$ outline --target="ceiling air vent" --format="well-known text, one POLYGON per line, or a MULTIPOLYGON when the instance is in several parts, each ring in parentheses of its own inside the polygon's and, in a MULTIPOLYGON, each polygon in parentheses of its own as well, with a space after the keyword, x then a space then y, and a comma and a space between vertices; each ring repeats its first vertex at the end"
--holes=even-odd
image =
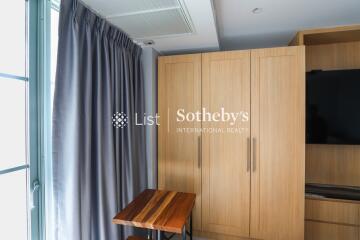
POLYGON ((166 37, 170 36, 179 35, 190 34, 194 33, 193 23, 182 0, 127 0, 119 14, 106 17, 110 22, 119 27, 133 38, 137 39, 166 37))

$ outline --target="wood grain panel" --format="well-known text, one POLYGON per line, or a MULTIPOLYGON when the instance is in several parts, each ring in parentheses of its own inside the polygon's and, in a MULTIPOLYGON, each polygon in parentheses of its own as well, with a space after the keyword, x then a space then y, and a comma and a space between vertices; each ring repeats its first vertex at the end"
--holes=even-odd
MULTIPOLYGON (((360 69, 360 25, 322 29, 316 29, 298 32, 289 45, 306 45, 306 71, 317 70, 360 69)), ((360 176, 360 163, 356 160, 360 158, 360 150, 359 146, 330 145, 306 145, 306 183, 320 183, 327 184, 359 186, 360 176)), ((330 202, 316 202, 316 200, 311 200, 311 202, 307 201, 306 208, 306 217, 314 219, 327 219, 328 221, 352 223, 359 221, 354 212, 354 205, 342 205, 346 201, 330 202)), ((306 221, 306 239, 313 240, 321 240, 360 239, 359 232, 359 228, 348 226, 306 221)))
POLYGON ((289 46, 300 46, 304 44, 303 41, 303 34, 302 32, 298 32, 291 41, 290 40, 289 46))
POLYGON ((311 221, 305 221, 305 240, 359 240, 359 227, 335 224, 326 223, 311 221))
POLYGON ((360 186, 360 146, 342 145, 314 145, 306 144, 306 183, 316 183, 340 185, 351 186, 360 186))
POLYGON ((316 45, 334 43, 340 43, 358 41, 360 40, 360 27, 359 29, 350 31, 345 30, 343 31, 319 33, 308 34, 304 35, 304 44, 307 45, 316 45))
POLYGON ((177 233, 182 233, 182 228, 188 219, 195 203, 195 194, 160 190, 147 189, 138 196, 124 209, 113 218, 113 223, 118 224, 127 225, 146 228, 177 233))
MULTIPOLYGON (((350 26, 343 26, 331 28, 314 29, 299 31, 289 45, 306 45, 306 71, 319 70, 360 69, 360 43, 359 39, 360 25, 354 25, 350 26)), ((359 173, 359 162, 354 159, 360 159, 360 146, 330 145, 306 145, 306 181, 310 183, 321 183, 341 185, 346 185, 359 186, 360 177, 359 173)))
POLYGON ((314 220, 327 222, 332 223, 346 224, 355 225, 359 225, 360 221, 359 218, 360 208, 360 204, 341 202, 336 201, 320 200, 310 199, 306 199, 305 204, 305 220, 314 220))
MULTIPOLYGON (((203 230, 211 232, 240 236, 249 236, 250 188, 250 167, 248 159, 249 153, 250 121, 242 121, 240 117, 232 126, 231 122, 220 121, 216 122, 204 121, 202 126, 207 130, 220 130, 224 132, 203 132, 203 141, 202 188, 203 192, 202 196, 203 204, 202 216, 203 230), (228 129, 244 129, 239 132, 228 131, 228 129)), ((203 60, 202 64, 203 70, 203 107, 210 113, 220 112, 223 107, 225 112, 233 113, 250 112, 250 51, 230 51, 228 52, 207 53, 202 56, 203 60)))
POLYGON ((158 76, 158 106, 160 117, 160 125, 158 128, 158 188, 169 190, 195 193, 197 197, 194 212, 194 229, 201 229, 201 170, 198 165, 200 150, 199 142, 200 133, 194 132, 179 132, 178 129, 193 129, 201 127, 201 121, 196 121, 190 122, 186 121, 182 122, 177 121, 177 110, 182 109, 187 112, 193 112, 200 111, 201 107, 201 54, 192 54, 188 55, 183 55, 159 57, 158 76))
MULTIPOLYGON (((355 186, 360 186, 360 160, 360 146, 340 145, 306 145, 306 182, 311 183, 318 183, 355 186)), ((360 69, 360 41, 355 42, 340 43, 321 45, 306 46, 306 65, 307 71, 319 69, 325 70, 348 69, 360 69)))
POLYGON ((338 43, 351 42, 360 40, 360 25, 349 25, 347 26, 341 26, 325 28, 304 30, 297 33, 295 37, 293 38, 289 44, 290 46, 299 45, 306 45, 306 46, 323 44, 338 43))
POLYGON ((324 70, 349 69, 360 69, 360 41, 355 41, 357 42, 339 43, 320 45, 306 46, 306 70, 308 71, 321 69, 324 70))
POLYGON ((252 155, 253 163, 251 181, 251 237, 261 239, 284 240, 302 240, 304 236, 304 204, 305 148, 305 52, 303 47, 292 47, 252 50, 251 54, 252 92, 251 100, 252 104, 251 114, 252 118, 251 127, 251 132, 256 141, 251 148, 256 153, 252 155))
POLYGON ((130 236, 126 239, 129 240, 146 240, 146 238, 144 237, 134 236, 130 236))
POLYGON ((200 232, 196 232, 195 230, 194 235, 199 238, 196 239, 203 240, 250 240, 250 238, 248 237, 242 237, 231 235, 222 234, 211 232, 206 232, 204 231, 200 232))

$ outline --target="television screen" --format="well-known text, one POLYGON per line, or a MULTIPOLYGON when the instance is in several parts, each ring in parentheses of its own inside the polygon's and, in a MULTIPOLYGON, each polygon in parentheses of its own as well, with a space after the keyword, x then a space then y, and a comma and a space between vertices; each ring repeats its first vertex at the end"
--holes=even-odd
POLYGON ((311 71, 306 74, 306 142, 310 144, 342 144, 355 145, 360 144, 360 69, 358 70, 315 71, 311 71))

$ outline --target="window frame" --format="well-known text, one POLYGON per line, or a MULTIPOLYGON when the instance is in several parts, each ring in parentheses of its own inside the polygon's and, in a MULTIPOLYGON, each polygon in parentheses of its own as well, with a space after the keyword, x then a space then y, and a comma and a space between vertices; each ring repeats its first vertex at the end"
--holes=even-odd
POLYGON ((45 240, 47 235, 46 231, 49 226, 45 226, 50 220, 45 210, 49 205, 48 197, 51 192, 49 181, 52 172, 51 159, 51 120, 51 113, 52 109, 50 104, 51 94, 51 78, 50 74, 51 66, 50 45, 51 9, 55 9, 59 11, 59 0, 24 0, 26 12, 26 40, 25 53, 26 71, 25 76, 19 76, 0 72, 0 77, 6 78, 16 81, 26 81, 27 107, 26 121, 27 121, 26 135, 27 143, 27 162, 24 164, 4 169, 0 169, 0 175, 22 170, 26 169, 27 178, 28 220, 28 229, 27 229, 29 240, 45 240))
POLYGON ((51 107, 49 102, 50 96, 50 31, 51 19, 50 14, 52 3, 50 0, 28 0, 28 11, 29 15, 28 20, 29 43, 28 52, 29 66, 28 64, 29 74, 29 143, 30 181, 30 192, 33 196, 34 208, 31 209, 31 233, 30 240, 45 240, 47 227, 46 224, 48 221, 45 209, 47 209, 48 204, 47 199, 49 182, 47 179, 51 173, 51 117, 51 107))

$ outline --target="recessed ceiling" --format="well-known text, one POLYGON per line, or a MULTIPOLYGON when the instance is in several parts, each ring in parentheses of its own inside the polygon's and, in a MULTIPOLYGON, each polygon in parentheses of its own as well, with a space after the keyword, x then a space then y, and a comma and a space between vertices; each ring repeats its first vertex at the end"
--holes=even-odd
POLYGON ((304 29, 343 25, 360 24, 360 0, 258 0, 214 0, 214 3, 218 24, 221 49, 243 49, 269 47, 287 45, 297 31, 304 29), (261 8, 261 12, 257 15, 252 12, 256 8, 261 8))
POLYGON ((83 0, 84 4, 106 19, 110 22, 124 31, 137 42, 142 42, 150 40, 154 41, 152 47, 161 52, 178 52, 182 51, 219 49, 217 32, 212 4, 212 0, 115 0, 83 0))
POLYGON ((129 34, 135 40, 141 42, 148 40, 154 40, 153 48, 160 52, 165 53, 216 50, 224 50, 257 48, 287 45, 297 31, 305 29, 356 24, 360 24, 360 0, 234 0, 99 0, 81 0, 89 7, 129 34))

